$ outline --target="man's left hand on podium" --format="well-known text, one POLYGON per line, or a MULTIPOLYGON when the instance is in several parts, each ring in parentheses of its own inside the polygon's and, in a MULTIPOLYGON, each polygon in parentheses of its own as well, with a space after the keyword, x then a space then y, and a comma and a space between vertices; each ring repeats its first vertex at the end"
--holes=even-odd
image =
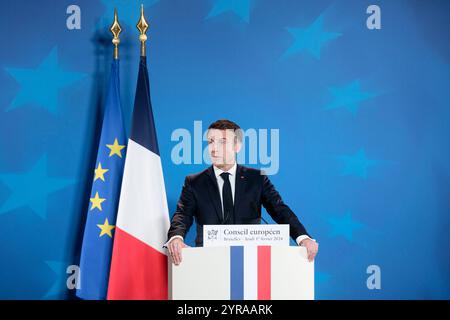
POLYGON ((300 242, 300 246, 302 246, 306 248, 307 250, 308 259, 310 262, 314 261, 316 254, 317 256, 318 248, 318 244, 316 241, 309 239, 305 239, 300 242))

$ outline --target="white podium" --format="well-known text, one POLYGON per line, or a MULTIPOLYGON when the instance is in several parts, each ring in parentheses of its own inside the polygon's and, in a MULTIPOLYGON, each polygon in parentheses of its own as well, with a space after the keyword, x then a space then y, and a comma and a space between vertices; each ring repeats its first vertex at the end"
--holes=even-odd
POLYGON ((307 260, 306 248, 302 247, 280 246, 246 246, 186 248, 182 250, 182 263, 177 267, 169 260, 169 299, 178 300, 282 300, 314 300, 314 263, 307 260))

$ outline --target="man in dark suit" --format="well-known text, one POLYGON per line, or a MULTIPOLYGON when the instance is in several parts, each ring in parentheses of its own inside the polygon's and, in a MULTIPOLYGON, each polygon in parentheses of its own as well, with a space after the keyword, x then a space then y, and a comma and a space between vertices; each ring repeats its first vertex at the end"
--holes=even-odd
POLYGON ((203 246, 203 225, 222 224, 259 224, 261 220, 261 206, 263 206, 275 221, 280 224, 290 224, 290 236, 300 245, 306 247, 309 261, 314 260, 318 250, 318 244, 313 240, 297 217, 284 202, 267 176, 259 170, 249 168, 236 164, 236 156, 242 145, 242 131, 238 125, 228 120, 218 120, 209 126, 207 135, 208 141, 208 149, 213 165, 207 169, 197 174, 187 176, 168 233, 168 241, 166 245, 174 263, 177 264, 181 263, 182 256, 181 251, 185 247, 184 238, 195 218, 197 226, 196 246, 203 246))

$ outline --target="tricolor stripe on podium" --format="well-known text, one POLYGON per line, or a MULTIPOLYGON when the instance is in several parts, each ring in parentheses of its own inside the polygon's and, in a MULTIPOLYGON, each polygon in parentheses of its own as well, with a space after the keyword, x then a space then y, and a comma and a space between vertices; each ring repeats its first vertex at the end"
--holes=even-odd
POLYGON ((231 300, 271 300, 271 246, 230 246, 230 296, 231 300))

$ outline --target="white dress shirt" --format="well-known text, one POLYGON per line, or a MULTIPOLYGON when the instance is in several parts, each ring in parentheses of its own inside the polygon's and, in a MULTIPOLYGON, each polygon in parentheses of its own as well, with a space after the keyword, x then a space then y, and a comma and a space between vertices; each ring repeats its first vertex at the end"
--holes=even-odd
POLYGON ((235 193, 235 188, 236 174, 237 164, 235 163, 228 171, 224 171, 221 169, 214 166, 213 167, 216 179, 218 186, 222 207, 222 212, 224 212, 223 201, 223 189, 224 181, 222 177, 221 176, 222 173, 227 172, 229 173, 229 179, 231 187, 233 203, 234 205, 235 193))
MULTIPOLYGON (((222 213, 224 209, 223 206, 223 194, 222 196, 223 190, 224 181, 223 179, 220 175, 225 172, 227 172, 230 174, 229 177, 231 187, 233 202, 234 204, 235 194, 235 187, 236 175, 237 165, 236 163, 227 171, 225 171, 215 166, 213 166, 214 171, 220 195, 220 197, 222 205, 222 213)), ((299 246, 304 239, 310 239, 314 241, 316 241, 315 240, 306 235, 301 235, 296 238, 296 242, 299 246)), ((164 245, 164 247, 171 241, 175 238, 179 238, 183 240, 183 237, 179 235, 174 235, 176 236, 171 237, 168 242, 164 245)))

